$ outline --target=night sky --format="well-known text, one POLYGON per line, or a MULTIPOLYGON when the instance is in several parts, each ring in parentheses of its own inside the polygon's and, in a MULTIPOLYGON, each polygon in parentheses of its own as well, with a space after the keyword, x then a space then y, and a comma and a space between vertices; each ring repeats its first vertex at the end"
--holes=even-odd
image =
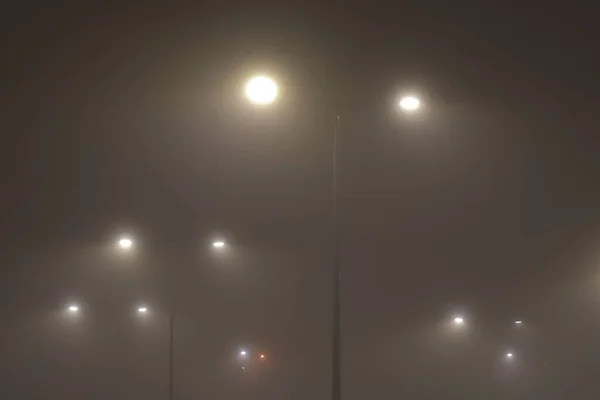
POLYGON ((342 399, 597 399, 600 395, 600 208, 599 61, 597 15, 582 7, 528 7, 522 2, 487 2, 413 7, 396 2, 291 2, 288 6, 226 2, 153 6, 139 2, 22 6, 2 9, 2 76, 0 91, 0 211, 0 397, 8 399, 167 399, 169 302, 175 301, 175 399, 323 400, 330 399, 332 272, 331 194, 332 132, 336 112, 341 116, 340 211, 342 276, 342 399), (243 97, 243 84, 256 72, 271 75, 281 86, 278 101, 271 107, 252 107, 243 97), (395 103, 406 90, 420 94, 424 109, 409 117, 395 103), (126 254, 114 246, 120 234, 131 234, 136 246, 126 254), (228 242, 224 252, 210 247, 216 237, 228 242), (81 307, 76 316, 64 311, 74 301, 81 307), (451 326, 455 314, 465 318, 463 327, 451 326), (251 355, 242 371, 239 350, 251 355), (146 316, 135 311, 142 304, 150 308, 146 316))

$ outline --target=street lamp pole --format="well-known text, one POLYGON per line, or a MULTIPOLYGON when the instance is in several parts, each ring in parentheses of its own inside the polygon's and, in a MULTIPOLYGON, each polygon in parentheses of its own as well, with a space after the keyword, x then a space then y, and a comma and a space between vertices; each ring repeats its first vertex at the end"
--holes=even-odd
POLYGON ((338 214, 339 171, 340 141, 340 116, 336 115, 333 133, 332 200, 333 255, 333 315, 332 338, 332 400, 341 400, 341 286, 340 249, 340 230, 338 214))
MULTIPOLYGON (((333 309, 332 344, 332 400, 341 400, 341 282, 342 278, 340 262, 340 225, 338 211, 339 206, 338 202, 340 185, 340 118, 339 113, 335 117, 333 133, 332 198, 333 262, 333 309)), ((411 96, 406 96, 401 99, 400 106, 405 112, 413 112, 419 109, 420 105, 420 101, 417 97, 411 96)), ((455 321, 459 325, 464 322, 462 318, 458 317, 455 321)))
POLYGON ((169 384, 169 400, 174 400, 174 307, 172 307, 169 313, 169 384))

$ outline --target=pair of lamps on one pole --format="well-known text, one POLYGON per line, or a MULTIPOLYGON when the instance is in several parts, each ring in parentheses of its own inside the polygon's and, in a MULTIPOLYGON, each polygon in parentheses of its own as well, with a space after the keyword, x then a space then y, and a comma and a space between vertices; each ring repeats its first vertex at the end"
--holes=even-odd
MULTIPOLYGON (((460 316, 455 316, 453 319, 453 324, 456 326, 460 326, 458 327, 465 325, 465 320, 462 316, 458 315, 460 316)), ((505 355, 506 360, 510 360, 514 359, 515 354, 511 351, 508 351, 505 355)), ((524 324, 522 320, 517 320, 513 322, 516 326, 520 326, 524 324)))
MULTIPOLYGON (((134 246, 134 240, 127 236, 122 236, 124 237, 119 238, 117 244, 120 249, 125 251, 128 250, 132 249, 134 246)), ((225 247, 226 243, 222 240, 218 239, 220 240, 217 240, 213 241, 212 246, 217 249, 221 249, 225 247)))
MULTIPOLYGON (((249 101, 254 104, 263 106, 271 104, 277 99, 279 91, 277 83, 270 77, 263 75, 259 75, 251 78, 246 85, 245 94, 249 101)), ((398 105, 404 112, 416 112, 421 106, 421 100, 415 95, 406 95, 399 98, 398 105)))

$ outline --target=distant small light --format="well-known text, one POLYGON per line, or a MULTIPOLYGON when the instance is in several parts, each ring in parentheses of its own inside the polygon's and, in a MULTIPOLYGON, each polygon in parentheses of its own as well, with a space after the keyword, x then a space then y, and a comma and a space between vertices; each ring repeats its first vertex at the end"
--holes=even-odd
POLYGON ((264 353, 263 355, 262 353, 260 356, 261 359, 264 359, 265 357, 264 353))
POLYGON ((461 317, 455 317, 454 319, 454 323, 458 325, 460 325, 464 324, 464 319, 461 317))
POLYGON ((77 306, 73 305, 71 306, 69 306, 68 309, 70 312, 74 313, 78 312, 79 308, 77 306))
POLYGON ((513 358, 513 353, 510 352, 506 354, 506 357, 510 359, 511 358, 513 358))
POLYGON ((245 356, 247 355, 247 352, 244 350, 243 349, 240 353, 240 355, 245 356))
POLYGON ((516 321, 515 322, 516 325, 521 325, 522 323, 522 321, 520 320, 518 320, 516 321))
POLYGON ((138 307, 138 312, 141 313, 147 313, 148 311, 147 307, 140 307, 139 309, 138 307))
POLYGON ((223 241, 217 241, 213 242, 213 247, 217 248, 221 248, 225 247, 225 242, 223 241))
POLYGON ((245 370, 245 368, 246 367, 242 366, 242 370, 245 370))

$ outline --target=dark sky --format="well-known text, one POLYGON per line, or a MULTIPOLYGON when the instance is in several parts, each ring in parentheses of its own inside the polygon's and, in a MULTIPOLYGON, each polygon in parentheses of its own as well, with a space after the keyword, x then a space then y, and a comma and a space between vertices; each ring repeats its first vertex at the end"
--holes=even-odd
POLYGON ((151 6, 142 2, 84 5, 21 6, 2 11, 1 161, 0 342, 0 398, 166 399, 167 392, 167 314, 169 298, 176 299, 176 395, 178 399, 328 399, 330 395, 331 274, 331 134, 336 108, 341 116, 341 215, 343 286, 343 399, 597 399, 600 394, 599 370, 600 242, 600 142, 597 13, 581 7, 528 7, 522 2, 480 2, 487 5, 408 6, 397 2, 328 2, 238 5, 234 3, 151 6), (271 73, 281 85, 280 101, 270 109, 258 110, 242 100, 242 83, 255 72, 271 73), (422 114, 410 118, 395 109, 395 98, 405 90, 417 90, 426 106, 422 114), (241 347, 269 355, 265 365, 241 371, 236 355, 241 347), (117 255, 112 244, 123 231, 134 234, 137 244, 134 255, 117 255), (462 332, 451 331, 446 324, 458 312, 468 320, 462 332), (229 241, 229 251, 217 254, 209 246, 217 235, 229 241), (66 315, 63 307, 75 300, 83 307, 76 319, 66 315), (143 302, 152 312, 142 321, 134 311, 143 302), (508 348, 517 354, 512 364, 502 359, 508 348), (516 318, 527 322, 517 332, 512 324, 516 318))

